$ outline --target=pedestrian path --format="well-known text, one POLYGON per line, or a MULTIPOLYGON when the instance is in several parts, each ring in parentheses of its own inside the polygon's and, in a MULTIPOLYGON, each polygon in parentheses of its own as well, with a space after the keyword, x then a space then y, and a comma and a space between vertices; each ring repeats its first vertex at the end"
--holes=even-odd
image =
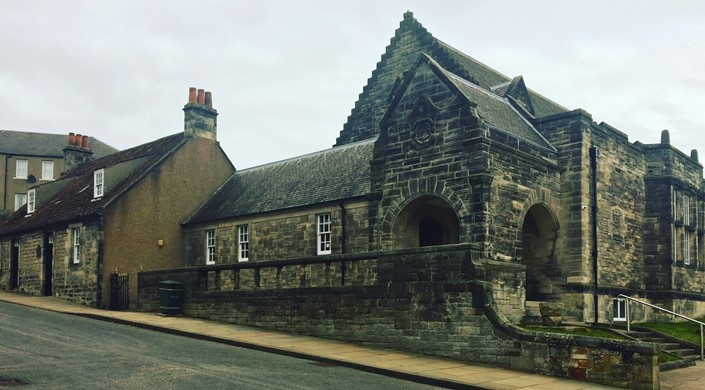
MULTIPOLYGON (((577 381, 472 364, 451 360, 312 337, 272 331, 256 328, 178 316, 164 316, 154 313, 110 311, 91 308, 51 297, 40 297, 17 293, 0 291, 0 300, 46 310, 125 324, 154 330, 291 356, 368 371, 402 379, 448 388, 508 390, 516 389, 551 390, 611 389, 613 388, 577 381)), ((705 366, 699 362, 697 366, 661 374, 661 390, 687 390, 702 389, 705 382, 705 366)))

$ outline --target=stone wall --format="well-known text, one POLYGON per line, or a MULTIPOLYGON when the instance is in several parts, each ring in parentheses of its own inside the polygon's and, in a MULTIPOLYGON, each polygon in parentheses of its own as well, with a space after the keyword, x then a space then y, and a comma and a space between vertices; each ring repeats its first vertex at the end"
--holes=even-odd
MULTIPOLYGON (((158 282, 171 278, 185 284, 184 315, 373 345, 557 376, 638 389, 657 389, 658 367, 655 347, 647 344, 528 332, 512 325, 497 309, 492 284, 475 280, 474 276, 494 274, 507 265, 506 273, 512 273, 511 265, 472 261, 469 245, 380 252, 368 255, 376 260, 377 283, 366 285, 330 285, 282 288, 270 287, 249 288, 242 290, 218 291, 210 289, 212 267, 196 267, 178 270, 139 273, 140 305, 143 310, 156 310, 158 303, 158 282)), ((371 258, 340 255, 347 263, 371 258)), ((232 270, 242 266, 253 267, 255 263, 230 265, 232 270)), ((276 269, 286 263, 300 263, 290 260, 271 265, 276 269)))
POLYGON ((316 215, 323 213, 331 213, 332 243, 332 253, 354 253, 367 252, 369 245, 368 207, 366 201, 349 201, 292 210, 279 211, 255 216, 248 216, 219 221, 208 224, 190 225, 184 229, 184 242, 187 266, 206 265, 205 255, 206 230, 216 229, 216 264, 226 264, 238 261, 238 225, 248 225, 249 241, 249 261, 263 261, 316 256, 317 236, 316 215))
MULTIPOLYGON (((24 292, 32 295, 43 295, 45 283, 45 256, 48 256, 48 236, 51 235, 53 242, 53 256, 51 290, 51 295, 74 302, 90 306, 98 306, 101 290, 98 280, 100 248, 102 244, 102 232, 99 228, 99 224, 87 224, 76 224, 46 232, 34 232, 25 234, 18 238, 20 246, 18 291, 24 292), (80 263, 74 264, 72 258, 73 243, 71 233, 72 228, 79 228, 81 233, 80 243, 81 257, 80 263)), ((9 289, 10 259, 10 248, 12 239, 0 242, 0 272, 3 276, 0 280, 0 288, 9 289)))
POLYGON ((108 286, 101 286, 98 278, 101 270, 100 255, 103 238, 103 233, 98 224, 70 225, 68 229, 57 230, 53 232, 54 240, 53 292, 55 296, 66 300, 91 306, 100 306, 101 294, 109 294, 108 286), (74 226, 81 230, 81 262, 73 265, 72 254, 72 243, 71 230, 74 226))
POLYGON ((42 250, 43 244, 43 236, 40 232, 33 234, 28 234, 22 237, 19 241, 19 273, 18 290, 33 295, 41 295, 42 291, 43 275, 42 276, 43 264, 42 250))

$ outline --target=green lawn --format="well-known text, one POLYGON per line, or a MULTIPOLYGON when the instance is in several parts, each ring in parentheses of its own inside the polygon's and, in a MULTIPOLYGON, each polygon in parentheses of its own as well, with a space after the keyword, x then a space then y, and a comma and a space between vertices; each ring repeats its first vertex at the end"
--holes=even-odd
MULTIPOLYGON (((698 324, 687 321, 688 322, 657 322, 637 323, 632 325, 650 329, 674 336, 683 340, 689 341, 698 345, 700 344, 700 328, 698 324)), ((705 322, 705 318, 700 318, 698 321, 705 322)))

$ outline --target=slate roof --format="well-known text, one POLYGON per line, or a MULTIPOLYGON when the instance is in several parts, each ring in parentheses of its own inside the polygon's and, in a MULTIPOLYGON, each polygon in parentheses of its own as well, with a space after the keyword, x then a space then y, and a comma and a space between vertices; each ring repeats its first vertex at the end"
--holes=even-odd
MULTIPOLYGON (((26 215, 26 205, 10 216, 0 227, 0 234, 5 234, 26 231, 53 224, 76 221, 92 215, 99 215, 106 206, 114 199, 118 197, 135 183, 160 161, 172 153, 185 142, 185 133, 181 132, 164 138, 84 163, 63 175, 58 180, 47 184, 54 186, 66 184, 53 198, 42 203, 32 215, 26 215), (110 188, 106 188, 106 192, 102 198, 95 200, 93 196, 93 171, 136 159, 144 159, 142 163, 138 165, 119 182, 110 188)), ((38 199, 42 189, 41 185, 36 187, 38 199)))
POLYGON ((367 140, 359 142, 236 172, 185 224, 189 224, 311 205, 363 196, 370 192, 370 164, 375 140, 367 140))
MULTIPOLYGON (((508 77, 447 44, 434 38, 445 51, 464 68, 481 87, 489 91, 500 84, 512 82, 512 78, 508 77)), ((541 117, 566 112, 567 109, 536 92, 530 89, 527 89, 531 98, 536 117, 541 117)))
POLYGON ((472 83, 469 82, 454 74, 447 72, 449 78, 468 99, 477 104, 476 112, 481 119, 491 126, 548 149, 555 151, 555 148, 514 108, 507 100, 485 90, 472 83))
MULTIPOLYGON (((0 153, 16 155, 37 156, 63 158, 63 149, 68 145, 67 134, 52 134, 6 130, 0 130, 0 153)), ((99 158, 119 151, 95 138, 90 137, 89 142, 89 147, 93 154, 93 158, 99 158)))
MULTIPOLYGON (((336 141, 336 146, 376 137, 379 132, 378 123, 386 111, 385 102, 393 88, 396 77, 411 69, 420 54, 425 53, 435 60, 445 69, 471 82, 476 83, 485 90, 491 91, 492 87, 513 80, 434 37, 410 12, 406 12, 403 19, 364 87, 336 141)), ((566 112, 568 109, 527 88, 536 118, 566 112)))

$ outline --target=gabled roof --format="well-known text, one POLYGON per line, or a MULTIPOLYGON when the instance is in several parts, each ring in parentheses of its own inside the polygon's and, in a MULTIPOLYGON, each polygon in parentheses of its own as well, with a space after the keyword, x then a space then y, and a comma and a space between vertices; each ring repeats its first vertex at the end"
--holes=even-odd
MULTIPOLYGON (((364 88, 335 144, 340 145, 375 137, 379 132, 379 122, 386 109, 385 103, 396 80, 406 71, 410 70, 421 53, 426 53, 448 71, 488 91, 495 86, 512 80, 508 77, 487 66, 434 37, 414 18, 412 12, 406 12, 403 19, 364 88)), ((566 112, 565 108, 531 90, 528 90, 536 117, 541 117, 566 112)))
POLYGON ((278 210, 312 205, 364 196, 370 192, 370 162, 374 145, 374 140, 365 141, 302 156, 236 172, 185 224, 189 224, 278 210))
MULTIPOLYGON (((63 134, 52 134, 14 131, 10 130, 0 130, 0 153, 6 154, 45 157, 63 158, 63 149, 68 145, 67 140, 67 135, 63 134)), ((91 138, 89 147, 93 154, 93 158, 99 158, 117 152, 118 150, 94 138, 91 138)))
POLYGON ((511 134, 545 148, 555 151, 554 147, 535 129, 533 125, 526 120, 507 100, 485 90, 451 73, 448 73, 450 80, 454 83, 467 99, 477 104, 476 111, 478 116, 489 125, 501 131, 511 134))
MULTIPOLYGON (((42 203, 33 214, 27 215, 25 205, 12 215, 0 227, 0 234, 5 234, 30 230, 57 223, 77 221, 92 215, 99 215, 107 205, 126 191, 163 159, 171 154, 183 144, 185 140, 184 132, 180 133, 97 159, 86 162, 67 172, 54 182, 48 184, 53 187, 64 186, 56 195, 42 203), (130 161, 139 162, 134 164, 128 172, 123 172, 124 178, 107 189, 103 197, 94 199, 93 188, 93 172, 130 161)), ((35 187, 39 198, 43 186, 35 187)))
POLYGON ((395 90, 387 112, 381 121, 386 122, 389 115, 393 115, 396 107, 404 97, 405 91, 409 88, 420 67, 426 66, 449 88, 454 91, 453 93, 461 96, 475 108, 475 115, 491 128, 514 136, 555 152, 555 149, 534 127, 510 102, 507 97, 502 97, 448 71, 428 55, 421 53, 416 64, 400 84, 399 91, 395 90))

